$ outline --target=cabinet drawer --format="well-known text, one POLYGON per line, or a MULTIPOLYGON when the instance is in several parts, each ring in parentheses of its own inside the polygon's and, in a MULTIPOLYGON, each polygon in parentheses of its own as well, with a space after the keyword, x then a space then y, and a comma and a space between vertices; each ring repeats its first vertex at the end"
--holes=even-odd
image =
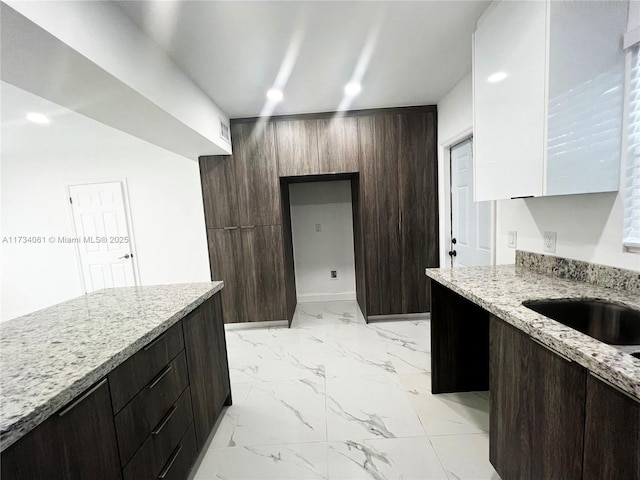
POLYGON ((154 377, 150 380, 140 393, 117 414, 115 418, 116 429, 122 465, 126 464, 140 446, 162 420, 172 406, 188 385, 187 367, 184 351, 183 351, 154 377))
POLYGON ((184 348, 183 335, 181 322, 179 322, 144 347, 108 375, 110 387, 113 409, 117 413, 152 379, 184 348))
MULTIPOLYGON (((186 431, 190 425, 191 436, 196 436, 193 429, 190 391, 188 387, 174 405, 169 410, 154 430, 124 469, 124 478, 134 480, 150 478, 151 479, 159 478, 164 469, 172 473, 179 471, 185 471, 184 467, 180 468, 181 463, 187 462, 187 472, 195 455, 195 441, 192 449, 194 453, 189 453, 188 443, 180 442, 186 431), (178 454, 176 452, 182 443, 182 449, 178 454), (168 465, 173 459, 173 465, 168 465)), ((167 475, 163 478, 186 478, 186 473, 181 477, 167 475)))

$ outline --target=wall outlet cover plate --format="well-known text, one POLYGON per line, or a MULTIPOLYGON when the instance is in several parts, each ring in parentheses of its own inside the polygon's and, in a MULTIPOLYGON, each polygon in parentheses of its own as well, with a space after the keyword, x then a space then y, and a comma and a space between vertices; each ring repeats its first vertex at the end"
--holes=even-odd
POLYGON ((517 246, 517 231, 508 231, 508 247, 511 248, 516 248, 517 246))
POLYGON ((550 232, 544 231, 544 243, 543 248, 544 252, 552 253, 556 253, 557 232, 550 232))

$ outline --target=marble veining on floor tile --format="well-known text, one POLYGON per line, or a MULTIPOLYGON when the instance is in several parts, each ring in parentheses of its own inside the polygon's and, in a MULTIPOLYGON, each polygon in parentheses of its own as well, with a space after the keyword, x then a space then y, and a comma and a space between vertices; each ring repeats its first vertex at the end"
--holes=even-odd
POLYGON ((640 399, 640 360, 610 345, 604 343, 531 310, 521 304, 526 300, 576 298, 600 299, 640 310, 640 296, 636 293, 534 272, 522 266, 514 265, 426 269, 426 275, 545 344, 583 366, 605 380, 640 399))
POLYGON ((0 423, 0 440, 3 450, 119 365, 146 344, 165 331, 223 287, 223 282, 199 283, 103 289, 0 324, 0 390, 1 394, 0 423))
POLYGON ((486 393, 470 393, 442 396, 430 393, 430 326, 428 320, 386 321, 366 324, 355 301, 299 304, 291 328, 262 328, 226 331, 232 382, 233 406, 227 408, 198 467, 191 475, 192 479, 368 479, 484 479, 497 478, 486 456, 479 454, 488 449, 488 422, 489 400, 486 393), (468 446, 475 448, 473 464, 461 468, 457 465, 450 466, 448 474, 443 460, 456 457, 461 464, 467 462, 468 446), (463 448, 457 450, 451 441, 437 451, 433 442, 435 435, 458 438, 463 448), (429 414, 429 408, 436 408, 441 419, 429 414))

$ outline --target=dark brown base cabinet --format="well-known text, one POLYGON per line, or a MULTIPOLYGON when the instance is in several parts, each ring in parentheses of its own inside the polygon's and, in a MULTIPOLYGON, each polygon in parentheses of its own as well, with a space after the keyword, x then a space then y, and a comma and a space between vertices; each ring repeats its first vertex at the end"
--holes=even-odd
POLYGON ((587 480, 616 479, 640 480, 640 400, 634 399, 616 390, 599 379, 590 374, 587 378, 587 390, 583 478, 587 480))
POLYGON ((38 479, 47 480, 83 480, 87 479, 110 480, 121 478, 121 470, 113 416, 107 380, 103 379, 97 384, 10 447, 1 454, 0 474, 3 480, 15 479, 20 480, 38 479))
POLYGON ((217 293, 110 373, 94 386, 64 407, 1 454, 1 474, 3 479, 94 480, 186 479, 199 451, 203 448, 224 406, 232 403, 220 292, 217 293))
POLYGON ((579 365, 569 362, 535 342, 521 331, 492 315, 490 327, 490 400, 490 460, 503 480, 516 479, 549 479, 568 480, 581 478, 585 411, 585 393, 586 371, 579 365))
POLYGON ((597 378, 581 366, 562 357, 502 320, 492 316, 490 338, 491 365, 490 460, 503 480, 518 479, 598 480, 610 479, 640 480, 640 401, 633 399, 597 378))
POLYGON ((583 367, 538 342, 523 332, 435 281, 431 281, 432 393, 457 392, 490 388, 490 460, 502 480, 574 479, 597 480, 611 479, 640 480, 640 402, 600 379, 583 367))

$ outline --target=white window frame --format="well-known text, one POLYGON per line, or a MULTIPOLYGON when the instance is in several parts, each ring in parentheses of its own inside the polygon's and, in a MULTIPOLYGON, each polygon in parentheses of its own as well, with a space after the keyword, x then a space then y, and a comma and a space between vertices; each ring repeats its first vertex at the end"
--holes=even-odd
POLYGON ((622 179, 623 213, 623 247, 626 251, 640 253, 640 1, 630 1, 627 31, 624 38, 624 47, 627 51, 627 79, 628 83, 626 107, 626 119, 627 124, 625 141, 626 147, 626 154, 622 164, 622 179))

